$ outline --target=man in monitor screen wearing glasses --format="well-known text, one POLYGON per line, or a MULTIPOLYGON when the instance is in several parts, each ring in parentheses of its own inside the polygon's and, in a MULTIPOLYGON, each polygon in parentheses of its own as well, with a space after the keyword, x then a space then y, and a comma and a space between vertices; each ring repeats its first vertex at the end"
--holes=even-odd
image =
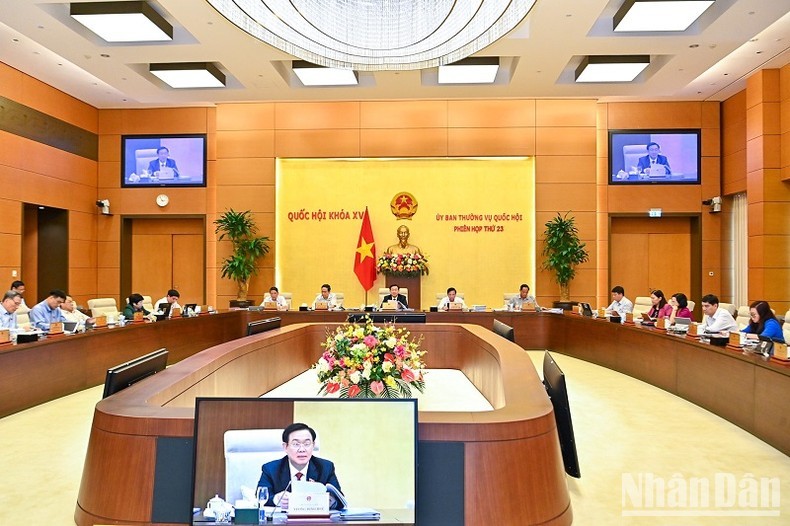
MULTIPOLYGON (((322 484, 331 484, 340 491, 340 484, 337 478, 333 462, 313 456, 313 450, 317 433, 310 427, 303 423, 293 423, 284 429, 282 436, 283 442, 283 448, 286 454, 283 458, 264 464, 258 486, 268 488, 269 498, 267 505, 287 509, 291 485, 297 481, 318 482, 322 484)), ((330 491, 330 509, 337 509, 338 503, 330 491)))
POLYGON ((650 142, 647 146, 648 155, 639 158, 637 166, 639 173, 643 173, 657 175, 671 175, 671 171, 667 157, 659 153, 661 149, 659 144, 655 142, 650 142))

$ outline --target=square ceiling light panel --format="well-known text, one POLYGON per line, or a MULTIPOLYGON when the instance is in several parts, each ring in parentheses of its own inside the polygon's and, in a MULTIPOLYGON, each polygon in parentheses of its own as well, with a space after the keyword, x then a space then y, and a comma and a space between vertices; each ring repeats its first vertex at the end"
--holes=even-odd
POLYGON ((614 32, 673 32, 684 31, 701 16, 704 11, 713 4, 715 0, 626 0, 614 16, 613 23, 614 32))
POLYGON ((72 18, 92 31, 108 42, 157 42, 169 40, 173 40, 173 27, 146 2, 86 2, 79 4, 71 4, 70 14, 72 18))
POLYGON ((204 62, 196 63, 154 63, 149 65, 149 71, 171 87, 179 89, 200 88, 220 88, 225 87, 226 78, 219 68, 212 63, 204 62))
POLYGON ((330 86, 351 86, 358 85, 358 79, 357 72, 352 70, 347 69, 331 68, 318 65, 302 60, 294 60, 292 63, 292 69, 303 85, 307 87, 330 86))
POLYGON ((650 63, 650 57, 646 55, 628 55, 624 56, 586 56, 575 70, 575 78, 577 83, 629 82, 633 81, 650 63))
POLYGON ((499 57, 470 57, 451 64, 439 66, 438 79, 438 84, 493 84, 499 69, 499 57))

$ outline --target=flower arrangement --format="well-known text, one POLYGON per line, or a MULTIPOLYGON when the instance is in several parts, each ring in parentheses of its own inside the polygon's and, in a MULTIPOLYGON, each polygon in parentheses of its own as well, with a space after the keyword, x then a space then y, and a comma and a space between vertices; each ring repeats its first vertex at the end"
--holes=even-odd
POLYGON ((427 257, 420 253, 396 254, 390 253, 386 253, 378 258, 376 269, 377 273, 399 277, 414 277, 422 275, 426 275, 429 273, 427 257))
POLYGON ((423 375, 425 351, 420 349, 421 338, 415 341, 407 330, 392 325, 376 326, 367 316, 362 324, 348 323, 329 333, 321 345, 324 349, 322 357, 311 367, 317 371, 318 379, 322 384, 318 394, 330 394, 339 392, 341 398, 406 398, 411 397, 412 387, 423 393, 425 385, 423 375))

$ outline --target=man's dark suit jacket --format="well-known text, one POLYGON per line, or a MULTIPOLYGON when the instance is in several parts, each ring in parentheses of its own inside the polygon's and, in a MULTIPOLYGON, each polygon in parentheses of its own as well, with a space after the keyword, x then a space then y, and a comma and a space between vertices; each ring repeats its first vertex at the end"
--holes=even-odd
MULTIPOLYGON (((176 165, 175 159, 170 158, 166 158, 166 167, 172 168, 174 171, 174 177, 179 177, 179 171, 176 165)), ((155 172, 160 170, 160 163, 158 158, 157 158, 149 162, 148 170, 152 174, 155 172)))
MULTIPOLYGON (((273 461, 267 463, 262 466, 262 473, 257 487, 269 487, 269 497, 268 506, 275 506, 273 499, 276 494, 285 490, 291 479, 288 456, 284 456, 283 458, 273 461)), ((330 461, 312 456, 308 464, 307 475, 307 480, 325 484, 329 483, 341 491, 339 482, 336 476, 334 464, 330 461)), ((334 502, 331 507, 336 508, 338 503, 334 502)))
MULTIPOLYGON (((637 169, 642 172, 647 168, 649 168, 651 164, 650 160, 649 155, 645 155, 647 156, 640 157, 638 163, 637 169)), ((658 155, 656 159, 656 164, 660 164, 665 166, 667 175, 671 175, 671 170, 668 161, 667 157, 663 155, 658 155)))
POLYGON ((399 309, 408 308, 408 302, 406 296, 402 294, 398 294, 395 298, 390 294, 384 296, 382 303, 383 306, 387 301, 395 300, 402 304, 398 306, 399 309))

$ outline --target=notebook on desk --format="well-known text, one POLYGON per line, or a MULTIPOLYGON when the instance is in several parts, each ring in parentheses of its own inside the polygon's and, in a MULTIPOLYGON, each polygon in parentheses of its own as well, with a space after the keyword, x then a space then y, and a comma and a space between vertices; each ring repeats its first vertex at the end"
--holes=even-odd
POLYGON ((65 321, 64 323, 63 321, 63 331, 67 333, 73 333, 76 329, 78 325, 78 322, 69 321, 65 321))

